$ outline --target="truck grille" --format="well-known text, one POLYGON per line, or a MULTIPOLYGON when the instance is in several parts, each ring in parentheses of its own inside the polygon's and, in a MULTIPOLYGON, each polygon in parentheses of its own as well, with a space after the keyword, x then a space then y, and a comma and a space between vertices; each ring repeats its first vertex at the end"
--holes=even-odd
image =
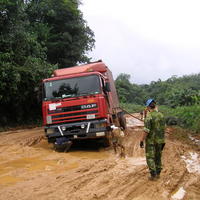
POLYGON ((99 116, 97 107, 98 107, 96 103, 92 104, 89 104, 74 106, 58 108, 57 109, 52 111, 48 110, 48 114, 50 114, 52 118, 52 123, 60 123, 76 121, 85 120, 87 119, 87 115, 95 115, 95 118, 99 116))
POLYGON ((98 107, 96 103, 92 103, 94 104, 87 104, 74 106, 66 107, 58 108, 55 110, 51 110, 53 111, 48 110, 48 114, 51 114, 65 112, 69 112, 83 110, 83 109, 86 110, 94 108, 97 108, 98 107))
POLYGON ((98 113, 98 111, 96 110, 92 111, 80 112, 77 113, 65 114, 53 116, 52 117, 53 121, 55 119, 56 121, 56 118, 61 118, 73 116, 77 116, 91 114, 98 113))

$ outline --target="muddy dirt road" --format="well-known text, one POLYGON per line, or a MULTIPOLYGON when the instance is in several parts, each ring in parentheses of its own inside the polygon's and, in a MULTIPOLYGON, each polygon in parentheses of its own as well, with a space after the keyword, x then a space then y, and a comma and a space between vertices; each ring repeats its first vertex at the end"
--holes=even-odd
POLYGON ((186 144, 173 138, 173 130, 169 129, 165 148, 163 154, 164 169, 159 180, 153 182, 148 180, 148 171, 144 155, 144 150, 139 148, 139 139, 142 129, 142 124, 131 118, 127 118, 128 122, 128 135, 121 140, 125 146, 126 158, 120 158, 119 154, 115 154, 112 148, 104 148, 97 143, 86 142, 77 144, 73 146, 69 153, 59 153, 54 151, 51 145, 49 145, 43 136, 43 132, 42 128, 5 132, 0 134, 0 199, 15 200, 29 200, 33 199, 42 200, 125 200, 174 200, 178 199, 191 200, 200 200, 200 152, 198 147, 186 144))

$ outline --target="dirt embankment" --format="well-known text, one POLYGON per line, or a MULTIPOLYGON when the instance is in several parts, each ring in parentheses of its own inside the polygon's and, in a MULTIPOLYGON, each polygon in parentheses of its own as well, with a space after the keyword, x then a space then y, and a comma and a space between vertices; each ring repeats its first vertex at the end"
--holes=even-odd
POLYGON ((200 199, 200 192, 199 188, 200 178, 200 163, 199 148, 191 146, 173 139, 173 130, 169 129, 163 156, 164 169, 159 180, 153 182, 148 180, 148 171, 144 155, 144 149, 139 149, 139 140, 142 129, 142 124, 138 121, 128 117, 128 135, 122 138, 122 142, 125 147, 126 158, 121 158, 119 154, 115 154, 112 148, 104 148, 97 143, 91 142, 78 143, 73 146, 69 153, 58 153, 54 151, 51 145, 49 145, 43 136, 43 130, 38 128, 0 134, 0 199, 5 199, 14 200, 18 199, 23 200, 38 199, 59 200, 109 200, 113 199, 118 200, 164 200, 175 199, 196 200, 200 199))

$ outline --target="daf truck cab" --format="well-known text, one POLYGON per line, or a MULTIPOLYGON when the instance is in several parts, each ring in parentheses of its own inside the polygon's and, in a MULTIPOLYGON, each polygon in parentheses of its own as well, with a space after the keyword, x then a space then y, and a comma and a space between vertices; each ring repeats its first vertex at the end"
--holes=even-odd
POLYGON ((111 71, 108 68, 103 62, 100 61, 84 65, 61 69, 55 70, 53 74, 53 77, 43 80, 43 101, 42 106, 43 118, 43 122, 45 133, 49 143, 60 144, 67 141, 67 142, 79 139, 102 139, 109 145, 111 136, 112 126, 117 126, 125 129, 126 123, 122 113, 119 107, 119 103, 114 82, 111 71))

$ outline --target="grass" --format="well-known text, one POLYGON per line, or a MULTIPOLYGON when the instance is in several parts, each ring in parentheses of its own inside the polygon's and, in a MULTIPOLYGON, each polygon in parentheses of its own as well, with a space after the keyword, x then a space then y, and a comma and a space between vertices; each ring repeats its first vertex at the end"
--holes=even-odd
POLYGON ((171 136, 173 139, 181 141, 186 143, 190 143, 191 141, 189 138, 189 132, 187 130, 177 126, 176 126, 172 128, 171 131, 172 135, 171 136))
POLYGON ((14 124, 10 124, 6 126, 0 126, 0 132, 10 131, 15 130, 24 129, 31 128, 40 127, 42 126, 42 122, 41 119, 40 119, 33 121, 34 120, 27 122, 29 123, 14 124))
POLYGON ((137 113, 143 111, 145 107, 141 105, 132 104, 128 103, 122 103, 120 104, 121 108, 122 108, 127 111, 131 113, 137 113))
MULTIPOLYGON (((195 134, 200 134, 200 105, 194 105, 192 106, 184 106, 175 108, 171 108, 166 106, 159 106, 159 110, 163 113, 166 119, 167 124, 170 125, 174 125, 187 129, 191 131, 195 134)), ((127 103, 120 104, 123 109, 131 113, 140 112, 143 110, 144 110, 145 106, 127 103)))
MULTIPOLYGON (((166 118, 170 120, 171 118, 171 122, 175 122, 175 125, 188 129, 197 133, 200 133, 200 106, 198 105, 195 105, 191 106, 185 106, 174 108, 170 108, 165 106, 161 106, 160 109, 160 111, 164 114, 166 118)), ((172 125, 174 124, 170 124, 168 125, 172 125)))

